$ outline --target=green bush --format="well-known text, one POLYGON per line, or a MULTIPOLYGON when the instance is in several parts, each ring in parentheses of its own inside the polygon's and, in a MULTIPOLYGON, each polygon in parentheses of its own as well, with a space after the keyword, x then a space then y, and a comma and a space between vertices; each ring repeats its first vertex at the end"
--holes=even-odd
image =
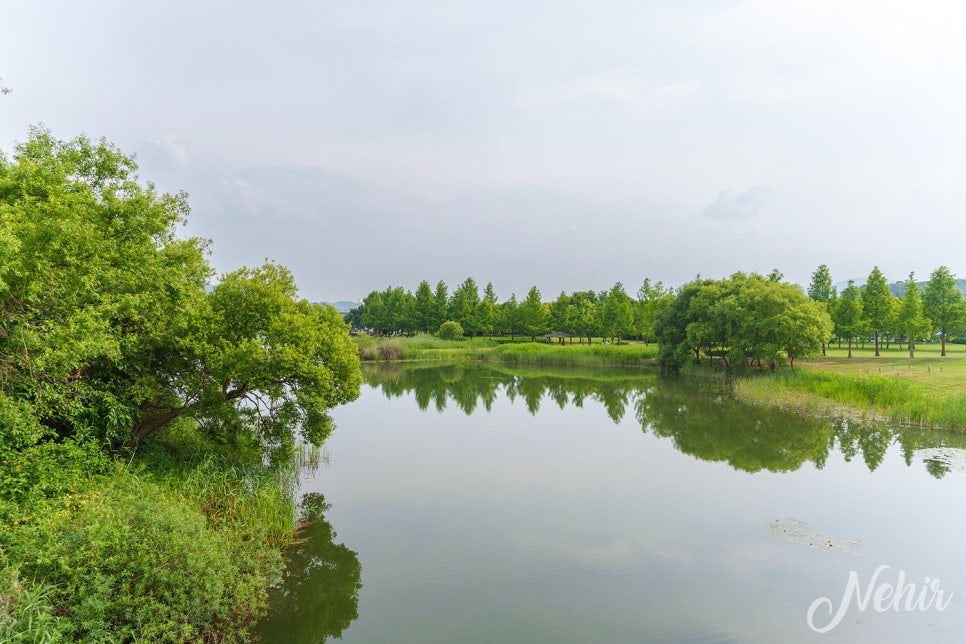
POLYGON ((440 326, 439 333, 439 338, 445 340, 462 340, 464 336, 464 332, 462 327, 458 322, 452 321, 447 321, 440 326))
POLYGON ((56 612, 70 617, 70 637, 86 641, 134 640, 175 642, 229 636, 243 632, 266 599, 262 581, 235 563, 229 540, 206 527, 205 517, 160 487, 119 471, 112 480, 105 480, 84 493, 68 496, 35 522, 23 526, 15 552, 24 573, 52 584, 47 599, 58 608, 56 612))
POLYGON ((283 564, 281 549, 290 544, 296 510, 291 495, 291 473, 263 466, 259 460, 237 462, 201 446, 201 440, 175 436, 166 443, 151 445, 135 463, 136 474, 121 464, 109 465, 107 474, 87 479, 86 484, 54 498, 30 494, 28 506, 0 500, 0 512, 7 520, 0 528, 0 611, 0 641, 217 641, 247 639, 249 629, 267 611, 267 588, 280 579, 283 564))

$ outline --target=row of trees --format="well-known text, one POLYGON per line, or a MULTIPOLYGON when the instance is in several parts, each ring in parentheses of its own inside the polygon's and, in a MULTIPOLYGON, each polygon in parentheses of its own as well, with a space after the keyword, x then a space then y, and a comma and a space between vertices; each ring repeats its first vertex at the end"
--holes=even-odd
POLYGON ((827 265, 818 266, 806 291, 785 281, 777 269, 766 276, 738 273, 725 280, 696 279, 673 291, 646 278, 633 299, 618 281, 610 290, 563 292, 552 302, 542 302, 539 289, 532 287, 522 302, 514 295, 500 303, 490 282, 481 295, 473 278, 468 278, 451 293, 443 280, 433 289, 427 281, 421 282, 414 295, 398 286, 372 292, 347 317, 356 326, 382 333, 437 332, 445 321, 457 322, 467 336, 489 335, 530 336, 559 331, 580 338, 604 337, 617 340, 636 336, 646 342, 657 338, 668 366, 681 365, 683 355, 718 357, 728 364, 736 358, 772 365, 785 358, 792 360, 819 352, 824 355, 828 341, 836 337, 847 343, 850 357, 853 341, 871 336, 878 356, 881 340, 907 342, 912 357, 917 339, 939 334, 944 356, 949 335, 966 330, 966 306, 954 275, 944 265, 934 270, 925 284, 916 282, 913 273, 899 288, 903 296, 897 297, 879 268, 875 266, 862 288, 851 282, 840 294, 834 286, 827 265))
POLYGON ((547 332, 563 332, 589 341, 594 337, 608 337, 619 342, 621 338, 638 337, 649 343, 653 337, 653 323, 661 302, 671 295, 660 282, 653 284, 646 278, 637 294, 638 300, 631 299, 620 282, 607 291, 577 291, 569 295, 563 291, 554 302, 543 302, 540 292, 534 285, 521 302, 514 293, 506 302, 499 302, 491 283, 487 284, 481 295, 473 278, 467 278, 450 294, 446 283, 439 280, 434 290, 426 280, 422 281, 414 294, 399 287, 391 287, 368 294, 360 305, 347 315, 347 320, 358 328, 372 329, 379 333, 436 333, 446 321, 458 322, 467 336, 518 335, 528 336, 532 339, 547 332))
POLYGON ((932 272, 929 279, 921 288, 912 272, 903 286, 903 295, 897 298, 879 267, 874 267, 861 289, 851 279, 840 294, 833 286, 828 267, 821 264, 813 274, 808 290, 809 298, 825 305, 834 323, 834 333, 836 337, 847 340, 850 358, 853 339, 871 336, 875 346, 875 355, 879 356, 882 339, 907 342, 910 358, 915 356, 915 341, 938 333, 941 343, 941 355, 945 357, 947 340, 952 333, 961 332, 966 326, 966 305, 955 277, 946 266, 941 266, 932 272))

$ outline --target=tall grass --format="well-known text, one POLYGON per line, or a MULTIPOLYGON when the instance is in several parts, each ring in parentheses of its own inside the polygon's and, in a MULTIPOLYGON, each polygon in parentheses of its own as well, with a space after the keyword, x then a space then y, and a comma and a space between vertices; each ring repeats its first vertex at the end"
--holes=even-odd
POLYGON ((296 516, 293 494, 295 463, 279 468, 265 465, 255 453, 247 455, 208 443, 186 427, 151 444, 131 464, 113 463, 105 474, 92 477, 63 494, 50 498, 34 497, 30 506, 3 505, 0 510, 9 519, 0 531, 0 641, 232 641, 248 639, 248 630, 267 610, 268 588, 280 579, 284 564, 281 550, 291 542, 296 516))
POLYGON ((615 345, 560 345, 541 343, 523 343, 519 344, 503 344, 479 356, 480 360, 519 364, 539 364, 569 366, 639 366, 652 364, 657 355, 657 345, 647 346, 637 344, 615 345))
POLYGON ((441 340, 429 335, 418 335, 411 338, 357 339, 361 359, 366 360, 474 360, 515 364, 523 364, 598 367, 603 366, 640 366, 653 364, 657 354, 657 346, 636 344, 610 345, 601 344, 587 345, 580 344, 570 345, 549 344, 542 342, 529 342, 509 343, 480 338, 457 341, 441 340))
POLYGON ((739 397, 749 400, 794 407, 813 412, 841 412, 846 407, 865 417, 916 426, 966 430, 966 394, 958 393, 947 395, 930 392, 898 378, 870 373, 841 374, 815 370, 797 369, 737 379, 734 390, 739 397))
POLYGON ((67 640, 68 625, 65 618, 54 614, 54 607, 49 598, 53 587, 40 583, 21 583, 19 567, 6 563, 0 571, 0 631, 0 641, 14 643, 48 644, 67 640))

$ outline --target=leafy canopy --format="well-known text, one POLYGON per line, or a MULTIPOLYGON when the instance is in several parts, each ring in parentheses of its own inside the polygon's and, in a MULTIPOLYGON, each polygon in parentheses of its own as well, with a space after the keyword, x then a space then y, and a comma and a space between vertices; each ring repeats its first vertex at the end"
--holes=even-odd
POLYGON ((318 444, 332 431, 327 409, 355 398, 359 390, 358 357, 336 310, 298 299, 293 275, 276 264, 228 273, 210 293, 204 288, 214 275, 205 258, 206 241, 175 236, 188 213, 187 194, 159 194, 152 184, 140 182, 134 161, 109 143, 81 137, 64 143, 38 127, 9 159, 0 156, 0 420, 0 454, 19 452, 48 439, 93 440, 110 450, 132 445, 179 416, 194 417, 205 432, 225 441, 249 440, 270 452, 291 446, 297 433, 318 444))

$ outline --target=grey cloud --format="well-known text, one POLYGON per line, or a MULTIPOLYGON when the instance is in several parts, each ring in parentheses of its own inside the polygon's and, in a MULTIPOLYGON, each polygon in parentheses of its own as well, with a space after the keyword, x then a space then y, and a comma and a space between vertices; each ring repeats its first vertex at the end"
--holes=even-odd
POLYGON ((717 200, 705 208, 703 216, 708 218, 734 220, 751 218, 757 215, 767 200, 769 189, 765 186, 756 185, 744 192, 736 193, 732 190, 727 190, 719 195, 717 200))

